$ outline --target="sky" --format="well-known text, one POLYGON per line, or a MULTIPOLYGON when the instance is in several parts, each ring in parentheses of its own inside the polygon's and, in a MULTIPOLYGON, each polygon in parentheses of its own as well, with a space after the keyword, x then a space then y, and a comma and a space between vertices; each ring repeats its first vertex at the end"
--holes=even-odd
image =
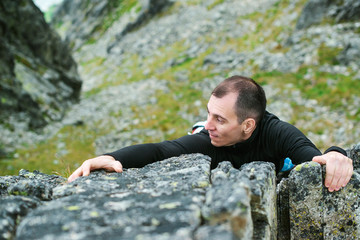
POLYGON ((39 7, 42 12, 44 12, 48 10, 48 8, 54 4, 56 4, 61 2, 64 0, 33 0, 35 4, 39 7))

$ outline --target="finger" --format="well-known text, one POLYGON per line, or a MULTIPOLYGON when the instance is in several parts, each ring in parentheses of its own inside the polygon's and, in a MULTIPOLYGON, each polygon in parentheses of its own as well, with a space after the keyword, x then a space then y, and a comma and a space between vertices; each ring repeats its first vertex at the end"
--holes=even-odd
POLYGON ((327 180, 325 179, 325 186, 328 186, 329 191, 331 192, 335 190, 336 191, 338 191, 340 189, 341 185, 342 182, 340 182, 343 174, 344 169, 343 165, 337 165, 337 167, 333 164, 328 164, 326 170, 327 173, 329 170, 330 175, 329 176, 328 182, 326 182, 327 180))
POLYGON ((333 183, 334 181, 335 173, 335 169, 332 165, 328 164, 327 166, 326 164, 326 172, 325 181, 325 185, 328 189, 330 192, 334 191, 337 181, 335 184, 335 187, 333 183))
MULTIPOLYGON (((341 171, 340 172, 340 168, 338 172, 339 172, 338 180, 337 181, 335 176, 334 178, 334 181, 335 191, 341 190, 340 189, 343 185, 346 180, 347 175, 346 174, 347 172, 347 168, 345 167, 341 167, 341 171)), ((335 175, 336 177, 336 174, 335 175)))
POLYGON ((345 187, 349 182, 350 181, 353 174, 353 170, 352 161, 350 165, 350 166, 347 170, 347 172, 345 180, 343 183, 342 187, 345 187))
POLYGON ((113 170, 119 173, 123 172, 122 165, 119 161, 115 161, 114 163, 113 170))
POLYGON ((316 162, 322 165, 326 164, 326 159, 325 159, 321 156, 316 156, 314 157, 313 157, 312 161, 316 162))
POLYGON ((81 176, 82 176, 82 167, 80 167, 74 171, 72 175, 70 175, 69 179, 68 177, 68 182, 72 182, 73 181, 77 178, 81 176))
POLYGON ((90 164, 89 160, 87 160, 82 164, 81 169, 82 167, 82 174, 83 172, 82 176, 89 176, 91 168, 91 164, 90 164))

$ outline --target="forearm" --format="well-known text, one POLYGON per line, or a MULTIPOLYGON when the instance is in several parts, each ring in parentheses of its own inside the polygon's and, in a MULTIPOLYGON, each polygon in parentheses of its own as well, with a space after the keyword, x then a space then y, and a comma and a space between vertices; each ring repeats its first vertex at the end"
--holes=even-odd
POLYGON ((126 147, 113 152, 104 154, 105 155, 112 156, 115 160, 120 161, 124 168, 140 168, 146 165, 154 162, 159 161, 165 159, 162 153, 155 144, 150 143, 148 144, 140 144, 126 147))
POLYGON ((345 150, 339 147, 335 146, 331 146, 331 147, 327 149, 324 153, 325 154, 329 152, 334 151, 338 152, 344 155, 345 156, 347 156, 347 154, 345 150))
POLYGON ((120 161, 124 168, 139 168, 151 163, 163 160, 171 157, 178 156, 182 154, 201 153, 211 156, 214 151, 214 148, 211 144, 209 137, 205 134, 199 134, 191 135, 187 135, 175 140, 169 141, 164 141, 159 143, 155 143, 143 144, 135 145, 123 148, 114 152, 109 153, 105 154, 113 157, 117 160, 120 161))

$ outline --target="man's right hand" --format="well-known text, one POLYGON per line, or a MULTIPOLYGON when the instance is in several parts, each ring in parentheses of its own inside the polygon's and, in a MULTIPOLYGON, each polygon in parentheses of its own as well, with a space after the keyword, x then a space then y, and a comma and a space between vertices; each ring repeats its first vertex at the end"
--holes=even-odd
POLYGON ((104 169, 111 172, 116 172, 120 173, 123 171, 122 166, 122 164, 118 161, 117 161, 111 156, 105 155, 104 155, 84 161, 82 165, 76 170, 73 173, 68 179, 68 183, 73 181, 77 178, 81 176, 88 176, 92 170, 100 169, 104 169))

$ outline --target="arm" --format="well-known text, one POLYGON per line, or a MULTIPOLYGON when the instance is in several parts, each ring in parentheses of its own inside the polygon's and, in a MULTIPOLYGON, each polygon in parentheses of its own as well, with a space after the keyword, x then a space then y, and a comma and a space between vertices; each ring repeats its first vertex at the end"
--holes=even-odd
POLYGON ((324 152, 326 153, 322 155, 320 151, 315 146, 300 130, 290 124, 279 121, 274 126, 275 131, 271 134, 278 138, 273 140, 278 141, 279 151, 286 154, 284 157, 289 157, 296 164, 298 164, 307 161, 314 161, 322 164, 326 164, 326 170, 325 185, 331 193, 333 190, 338 191, 341 187, 345 187, 351 178, 353 171, 353 167, 352 160, 346 156, 346 152, 342 149, 338 147, 331 147, 324 152))
POLYGON ((202 132, 197 134, 191 135, 187 135, 175 140, 168 141, 164 141, 159 143, 140 144, 126 147, 110 153, 104 154, 111 156, 115 159, 121 162, 124 168, 139 168, 151 163, 163 160, 171 157, 178 156, 183 154, 198 153, 202 153, 208 155, 212 155, 214 148, 211 144, 210 139, 205 132, 202 132))
MULTIPOLYGON (((276 157, 279 159, 284 159, 288 156, 295 165, 300 164, 304 162, 311 161, 313 157, 321 155, 321 153, 313 143, 298 129, 294 126, 286 122, 281 121, 276 118, 276 120, 269 120, 269 125, 266 130, 266 137, 267 145, 271 146, 272 150, 276 153, 276 157)), ((280 168, 283 166, 279 166, 279 170, 280 168)))
POLYGON ((151 163, 169 158, 174 156, 178 156, 182 154, 197 153, 202 153, 206 154, 209 153, 209 145, 211 145, 210 140, 206 134, 198 134, 194 135, 188 135, 172 141, 166 141, 159 143, 140 144, 126 147, 110 153, 105 154, 101 156, 87 160, 68 178, 68 182, 70 182, 81 176, 89 176, 90 171, 98 169, 105 169, 108 171, 122 172, 123 168, 139 168, 151 163))

